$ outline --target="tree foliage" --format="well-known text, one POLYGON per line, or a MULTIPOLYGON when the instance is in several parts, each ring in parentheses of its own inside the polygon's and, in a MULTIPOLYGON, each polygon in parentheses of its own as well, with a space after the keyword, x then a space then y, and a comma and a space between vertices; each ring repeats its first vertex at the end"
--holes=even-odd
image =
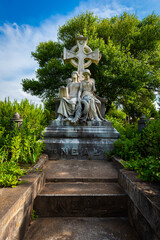
POLYGON ((136 104, 132 104, 132 111, 129 103, 138 101, 141 107, 146 100, 146 107, 152 111, 155 98, 154 91, 159 90, 160 84, 160 17, 153 13, 140 21, 136 15, 124 13, 122 15, 109 18, 100 19, 91 12, 87 12, 68 20, 63 26, 59 27, 58 34, 58 42, 48 42, 40 43, 32 55, 39 64, 37 71, 37 79, 24 79, 22 82, 23 90, 40 97, 44 100, 52 101, 57 92, 59 87, 65 83, 65 79, 70 77, 73 67, 69 64, 63 64, 61 57, 64 45, 68 50, 75 45, 75 35, 83 35, 88 37, 88 45, 93 50, 99 47, 102 57, 98 65, 93 64, 89 67, 93 77, 96 82, 97 95, 107 98, 107 112, 113 102, 117 102, 125 106, 126 113, 133 117, 142 115, 143 108, 137 108, 136 104))

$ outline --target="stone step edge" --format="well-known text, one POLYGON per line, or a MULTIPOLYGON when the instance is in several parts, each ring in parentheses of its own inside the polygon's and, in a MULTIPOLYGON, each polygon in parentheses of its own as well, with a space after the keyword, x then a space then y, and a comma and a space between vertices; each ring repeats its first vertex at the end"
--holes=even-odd
POLYGON ((108 178, 104 179, 105 178, 101 179, 97 178, 98 179, 86 178, 46 178, 45 181, 47 183, 51 183, 49 182, 53 183, 66 182, 76 182, 80 183, 78 182, 85 183, 92 182, 92 183, 96 182, 95 183, 101 182, 99 183, 104 183, 102 182, 107 183, 107 182, 110 183, 118 183, 118 178, 106 179, 108 178))
POLYGON ((49 194, 38 194, 37 197, 40 197, 38 196, 43 197, 76 197, 74 196, 83 197, 87 197, 85 196, 90 197, 112 197, 125 196, 126 198, 127 194, 124 193, 120 194, 115 194, 117 193, 113 194, 54 194, 56 193, 52 194, 51 193, 49 194))

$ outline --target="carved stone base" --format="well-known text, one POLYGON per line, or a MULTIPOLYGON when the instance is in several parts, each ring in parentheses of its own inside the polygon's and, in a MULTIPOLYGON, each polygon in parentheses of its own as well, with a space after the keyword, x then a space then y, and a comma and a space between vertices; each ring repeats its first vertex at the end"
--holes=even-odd
POLYGON ((45 129, 44 136, 45 150, 48 155, 50 159, 78 159, 83 160, 87 159, 94 160, 103 159, 107 159, 106 155, 106 151, 112 151, 114 146, 114 141, 119 137, 119 133, 112 126, 111 122, 107 121, 89 121, 83 124, 75 125, 68 122, 62 121, 58 121, 54 120, 56 121, 51 121, 50 125, 45 129))

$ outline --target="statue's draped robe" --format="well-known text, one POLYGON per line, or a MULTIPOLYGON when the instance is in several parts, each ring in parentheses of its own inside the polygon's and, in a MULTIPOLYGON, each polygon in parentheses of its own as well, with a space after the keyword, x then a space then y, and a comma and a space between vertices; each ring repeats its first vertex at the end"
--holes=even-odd
POLYGON ((64 97, 63 97, 60 102, 60 104, 57 112, 59 113, 57 114, 61 114, 64 117, 68 119, 72 117, 73 117, 74 113, 76 108, 77 98, 68 99, 64 97))
POLYGON ((81 113, 81 105, 79 101, 78 103, 78 99, 80 94, 80 83, 78 82, 70 82, 65 89, 64 86, 61 90, 60 88, 60 94, 61 98, 59 107, 57 113, 59 114, 65 119, 77 121, 80 117, 81 113))
POLYGON ((82 120, 93 120, 98 118, 100 120, 104 120, 100 113, 101 103, 95 96, 94 94, 95 88, 95 84, 94 79, 90 79, 89 81, 83 80, 82 83, 82 91, 81 100, 84 105, 86 105, 86 110, 85 110, 82 112, 83 116, 82 115, 82 120))

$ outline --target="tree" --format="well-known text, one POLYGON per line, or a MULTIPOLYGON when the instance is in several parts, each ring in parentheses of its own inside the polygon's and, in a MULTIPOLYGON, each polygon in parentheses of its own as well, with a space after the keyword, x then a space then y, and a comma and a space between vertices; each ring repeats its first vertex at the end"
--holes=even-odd
POLYGON ((160 64, 160 17, 154 14, 148 16, 141 21, 134 15, 125 13, 120 16, 116 16, 110 19, 107 18, 101 19, 89 11, 67 21, 63 26, 59 27, 58 34, 58 42, 53 42, 51 41, 39 44, 35 52, 32 52, 32 55, 39 64, 39 68, 37 71, 37 80, 24 79, 22 82, 23 90, 37 96, 41 97, 43 100, 52 101, 57 92, 59 87, 65 83, 65 79, 70 77, 71 73, 74 68, 69 64, 64 65, 61 58, 61 54, 64 46, 69 49, 75 45, 75 35, 83 35, 88 37, 88 45, 94 51, 97 47, 103 55, 97 67, 93 64, 89 67, 93 77, 96 82, 97 95, 107 98, 106 110, 109 111, 112 103, 117 102, 125 105, 126 110, 128 105, 124 103, 128 100, 130 95, 134 98, 135 93, 143 93, 139 99, 139 100, 143 106, 143 99, 146 98, 149 103, 148 106, 153 106, 154 92, 160 88, 160 72, 159 68, 160 64))
POLYGON ((154 103, 155 99, 155 95, 153 92, 149 92, 147 89, 143 89, 143 87, 139 92, 135 92, 130 95, 124 97, 120 100, 123 107, 123 110, 126 114, 133 122, 136 121, 137 117, 141 117, 143 114, 147 117, 156 116, 157 114, 157 112, 154 103))

